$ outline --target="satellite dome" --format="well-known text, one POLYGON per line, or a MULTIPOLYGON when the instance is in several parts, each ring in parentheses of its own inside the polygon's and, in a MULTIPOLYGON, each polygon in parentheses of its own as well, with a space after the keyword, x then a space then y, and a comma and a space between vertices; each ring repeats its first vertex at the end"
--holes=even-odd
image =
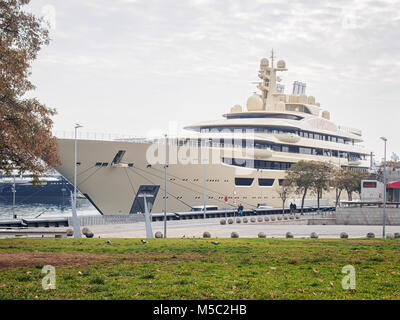
POLYGON ((238 104, 234 105, 231 109, 231 113, 238 113, 242 112, 242 106, 238 104))
POLYGON ((279 60, 277 63, 277 67, 281 69, 282 69, 286 68, 286 64, 284 60, 279 60))
POLYGON ((262 60, 261 58, 260 64, 260 68, 263 69, 267 68, 269 66, 269 62, 267 58, 263 58, 262 60))
POLYGON ((263 108, 263 101, 259 95, 255 93, 247 99, 247 107, 248 111, 261 111, 263 108))

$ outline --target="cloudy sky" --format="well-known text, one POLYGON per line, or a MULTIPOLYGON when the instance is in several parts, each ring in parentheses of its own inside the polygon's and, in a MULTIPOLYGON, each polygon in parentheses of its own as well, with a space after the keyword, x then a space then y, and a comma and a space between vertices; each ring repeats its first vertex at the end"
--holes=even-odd
POLYGON ((366 147, 374 151, 379 159, 383 156, 383 142, 378 138, 385 135, 388 139, 388 157, 393 152, 400 154, 400 16, 400 1, 389 0, 356 1, 344 0, 322 1, 304 0, 298 1, 248 0, 71 0, 65 1, 33 0, 28 10, 40 15, 44 15, 51 25, 51 44, 42 50, 32 69, 32 79, 37 88, 33 94, 47 105, 58 109, 54 127, 55 131, 72 131, 76 121, 85 126, 81 131, 141 135, 158 130, 165 132, 174 124, 181 126, 201 121, 218 119, 235 104, 245 105, 246 99, 254 92, 260 58, 269 56, 273 47, 279 59, 286 60, 289 71, 281 74, 288 93, 294 80, 307 82, 307 94, 315 96, 322 106, 331 112, 331 118, 335 123, 362 129, 366 147))

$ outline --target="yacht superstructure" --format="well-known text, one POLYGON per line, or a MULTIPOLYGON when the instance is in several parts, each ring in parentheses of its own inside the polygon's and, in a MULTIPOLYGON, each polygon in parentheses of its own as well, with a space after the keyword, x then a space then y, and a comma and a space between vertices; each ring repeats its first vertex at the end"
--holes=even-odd
MULTIPOLYGON (((240 203, 246 208, 256 208, 260 203, 278 207, 282 204, 277 191, 284 178, 286 169, 299 160, 327 161, 337 166, 353 170, 367 170, 369 153, 361 145, 362 135, 360 130, 338 126, 330 120, 330 113, 317 102, 313 96, 306 96, 302 84, 296 82, 292 94, 285 94, 279 84, 281 79, 276 73, 286 71, 286 63, 282 60, 275 62, 273 53, 270 61, 265 58, 261 60, 258 76, 261 81, 256 85, 260 92, 252 95, 247 101, 247 111, 239 105, 233 106, 223 119, 186 126, 187 134, 152 138, 102 141, 86 139, 78 140, 78 189, 104 214, 130 214, 144 211, 143 192, 147 195, 153 212, 164 211, 165 180, 167 184, 167 211, 172 212, 189 211, 194 207, 206 204, 224 208, 235 207, 240 203)), ((58 139, 62 165, 56 169, 69 180, 73 182, 74 164, 74 139, 58 139)), ((334 195, 332 191, 323 195, 326 200, 334 200, 334 195)))

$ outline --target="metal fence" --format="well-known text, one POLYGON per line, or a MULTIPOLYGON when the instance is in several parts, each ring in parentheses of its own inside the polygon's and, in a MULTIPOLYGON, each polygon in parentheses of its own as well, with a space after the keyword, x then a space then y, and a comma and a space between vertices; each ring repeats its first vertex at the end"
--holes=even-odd
MULTIPOLYGON (((90 216, 82 216, 78 217, 80 226, 103 225, 112 224, 124 224, 129 223, 144 222, 144 214, 131 214, 129 215, 112 215, 90 216)), ((68 217, 68 224, 72 227, 72 217, 68 217)))

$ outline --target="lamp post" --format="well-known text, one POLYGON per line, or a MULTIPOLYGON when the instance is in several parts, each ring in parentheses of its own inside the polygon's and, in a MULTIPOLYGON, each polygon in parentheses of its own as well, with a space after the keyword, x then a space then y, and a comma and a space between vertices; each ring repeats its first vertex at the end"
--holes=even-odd
POLYGON ((384 142, 384 189, 383 214, 383 238, 385 238, 386 218, 386 197, 387 199, 386 192, 386 183, 387 185, 386 179, 387 181, 386 172, 386 145, 387 139, 384 137, 380 137, 384 142))
POLYGON ((164 238, 168 237, 167 236, 167 166, 168 168, 167 161, 167 134, 165 134, 165 155, 164 174, 164 238))
POLYGON ((16 189, 15 172, 13 174, 13 188, 12 186, 13 200, 12 210, 13 212, 13 219, 16 219, 17 217, 15 213, 15 203, 16 189))
POLYGON ((76 189, 77 181, 77 129, 82 127, 81 125, 77 124, 75 126, 75 134, 74 149, 75 147, 74 154, 74 191, 72 209, 72 217, 74 233, 74 237, 77 238, 81 238, 81 234, 80 227, 76 211, 77 187, 76 189))
MULTIPOLYGON (((208 155, 207 158, 204 159, 204 188, 203 203, 204 207, 203 208, 203 214, 205 220, 206 218, 206 213, 207 195, 206 187, 207 171, 207 165, 208 155)), ((207 148, 208 146, 208 137, 205 141, 205 144, 204 144, 206 152, 208 153, 209 152, 207 148)))

